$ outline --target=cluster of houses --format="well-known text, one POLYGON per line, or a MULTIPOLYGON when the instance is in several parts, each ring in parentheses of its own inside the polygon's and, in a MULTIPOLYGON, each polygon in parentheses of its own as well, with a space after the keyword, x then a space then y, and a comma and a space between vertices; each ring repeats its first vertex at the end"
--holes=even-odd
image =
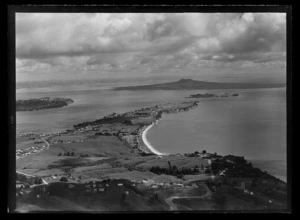
POLYGON ((76 139, 74 140, 68 140, 62 141, 64 140, 59 140, 51 141, 52 144, 63 143, 68 143, 68 144, 72 143, 76 143, 83 142, 83 140, 81 139, 76 139))
POLYGON ((190 184, 185 184, 177 182, 160 182, 158 183, 151 179, 146 180, 146 179, 141 180, 143 181, 132 181, 132 182, 144 185, 150 187, 154 189, 159 188, 167 188, 171 187, 173 188, 188 189, 195 188, 199 187, 194 183, 190 184))
POLYGON ((86 184, 85 185, 85 191, 89 193, 104 192, 106 188, 110 186, 109 183, 99 182, 92 181, 86 184))
POLYGON ((22 158, 29 155, 36 153, 38 153, 42 151, 47 149, 46 145, 35 145, 37 146, 32 146, 28 148, 24 149, 17 149, 16 152, 16 159, 22 158))
POLYGON ((27 185, 20 184, 16 184, 16 197, 21 197, 31 192, 31 190, 29 186, 27 185))
POLYGON ((135 135, 127 135, 122 137, 122 140, 127 142, 130 146, 132 146, 135 151, 135 153, 143 153, 141 152, 149 153, 147 152, 141 148, 141 141, 139 136, 135 135))
POLYGON ((32 132, 24 132, 26 133, 21 133, 17 135, 20 137, 29 137, 36 136, 36 134, 32 132))
POLYGON ((199 102, 197 101, 193 103, 194 104, 188 107, 185 107, 173 109, 163 111, 166 113, 174 113, 178 112, 189 111, 191 109, 196 108, 194 107, 198 106, 199 102))

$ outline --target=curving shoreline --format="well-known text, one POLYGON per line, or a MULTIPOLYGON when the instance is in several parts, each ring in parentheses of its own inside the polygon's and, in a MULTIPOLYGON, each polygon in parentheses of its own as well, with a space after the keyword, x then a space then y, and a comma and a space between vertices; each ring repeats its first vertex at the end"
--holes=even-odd
POLYGON ((153 153, 157 155, 167 155, 164 153, 162 153, 158 151, 151 145, 149 141, 148 141, 146 136, 148 131, 152 128, 154 124, 152 124, 148 126, 142 133, 142 140, 143 142, 149 150, 153 153))

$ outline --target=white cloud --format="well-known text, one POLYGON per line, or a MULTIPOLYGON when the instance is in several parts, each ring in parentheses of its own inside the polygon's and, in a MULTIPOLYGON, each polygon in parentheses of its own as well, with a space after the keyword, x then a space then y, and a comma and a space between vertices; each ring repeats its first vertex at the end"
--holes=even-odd
POLYGON ((43 71, 52 72, 49 70, 66 72, 70 70, 78 71, 99 70, 105 69, 109 71, 115 70, 122 71, 137 69, 147 72, 161 68, 166 69, 200 67, 204 65, 219 68, 231 66, 242 67, 253 65, 262 65, 266 62, 273 66, 276 61, 285 62, 286 26, 286 18, 284 13, 177 13, 123 13, 93 13, 89 14, 81 13, 18 13, 16 17, 16 38, 17 72, 28 72, 37 73, 43 71))

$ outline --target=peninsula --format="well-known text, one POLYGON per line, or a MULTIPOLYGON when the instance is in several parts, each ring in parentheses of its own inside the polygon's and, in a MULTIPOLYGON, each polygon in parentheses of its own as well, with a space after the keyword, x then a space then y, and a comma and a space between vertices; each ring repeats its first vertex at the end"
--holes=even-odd
POLYGON ((195 152, 188 152, 184 154, 160 154, 149 147, 149 143, 145 143, 143 137, 144 132, 160 120, 163 114, 187 111, 198 106, 199 101, 190 101, 181 103, 166 103, 121 114, 113 113, 94 121, 77 124, 71 129, 56 133, 42 134, 27 133, 17 137, 17 173, 16 192, 17 210, 21 212, 28 211, 98 211, 102 212, 121 211, 152 211, 199 210, 285 210, 287 206, 287 187, 286 183, 255 167, 241 156, 230 155, 224 156, 201 149, 195 152))
POLYGON ((58 108, 62 107, 74 102, 72 99, 62 98, 55 98, 45 97, 43 98, 35 99, 21 100, 17 100, 16 103, 16 111, 34 111, 43 109, 58 108))
POLYGON ((208 93, 204 93, 206 94, 192 94, 189 96, 185 98, 208 98, 219 97, 223 98, 224 97, 231 97, 229 96, 235 97, 240 95, 236 93, 230 95, 229 93, 220 94, 220 95, 208 93))
POLYGON ((266 88, 274 88, 283 87, 286 85, 284 84, 270 84, 238 83, 228 83, 210 82, 200 81, 189 79, 181 79, 181 80, 174 82, 158 84, 133 86, 119 87, 114 88, 114 90, 204 90, 225 89, 245 89, 266 88))

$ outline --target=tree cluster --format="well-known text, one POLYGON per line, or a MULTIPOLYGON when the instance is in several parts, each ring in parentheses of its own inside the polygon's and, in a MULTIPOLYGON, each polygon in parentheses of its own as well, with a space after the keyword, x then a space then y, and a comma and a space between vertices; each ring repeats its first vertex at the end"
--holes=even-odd
POLYGON ((73 156, 76 154, 73 152, 64 152, 63 154, 61 153, 58 154, 58 156, 73 156))
POLYGON ((181 177, 184 175, 190 175, 199 174, 198 166, 197 165, 193 168, 184 168, 178 169, 174 164, 173 166, 169 165, 169 168, 162 168, 158 166, 150 168, 150 172, 152 172, 159 175, 161 174, 172 175, 176 176, 181 177))

